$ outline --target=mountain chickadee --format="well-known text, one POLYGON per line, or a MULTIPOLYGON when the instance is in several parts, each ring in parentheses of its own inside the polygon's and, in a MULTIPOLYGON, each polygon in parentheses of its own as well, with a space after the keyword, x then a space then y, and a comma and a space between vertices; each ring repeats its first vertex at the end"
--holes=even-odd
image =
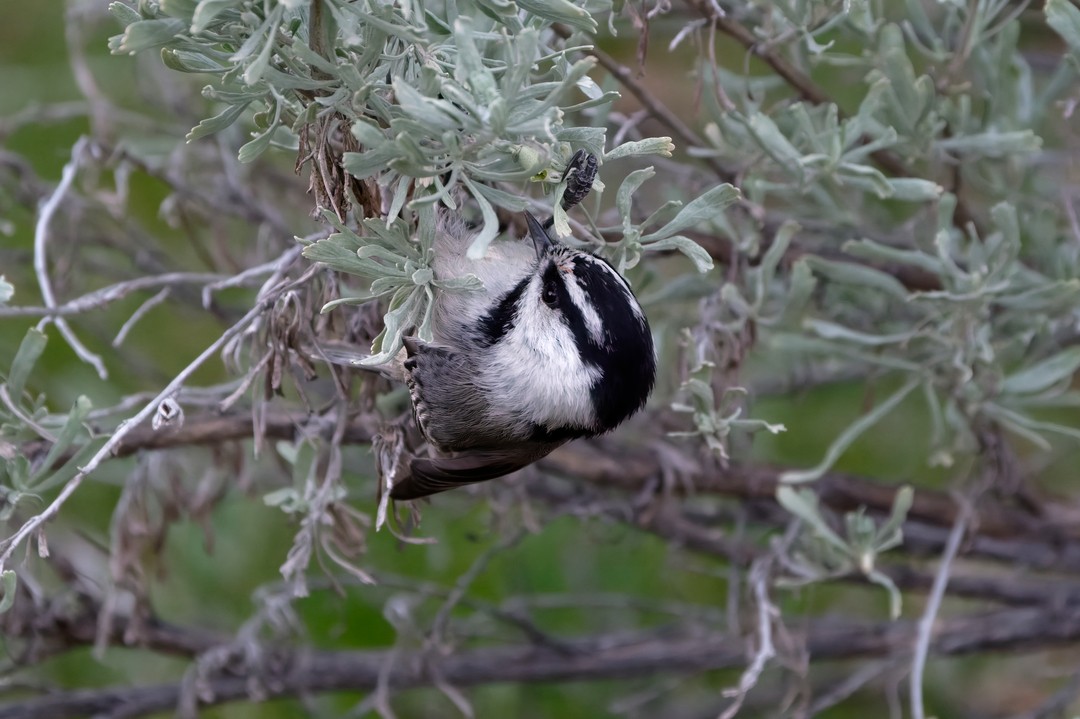
MULTIPOLYGON (((466 252, 474 237, 461 222, 448 221, 437 236, 433 266, 437 278, 452 278, 474 273, 485 285, 481 292, 442 292, 436 297, 432 321, 433 341, 427 344, 414 337, 405 338, 406 359, 404 368, 417 424, 438 456, 413 458, 392 484, 391 498, 409 500, 508 474, 541 458, 571 439, 594 436, 610 431, 643 407, 656 379, 654 349, 648 321, 626 281, 604 259, 563 245, 550 239, 544 225, 525 212, 531 244, 520 241, 496 241, 479 261, 468 259, 466 252)), ((596 173, 595 157, 579 151, 566 169, 571 175, 562 203, 566 209, 586 196, 596 173)))

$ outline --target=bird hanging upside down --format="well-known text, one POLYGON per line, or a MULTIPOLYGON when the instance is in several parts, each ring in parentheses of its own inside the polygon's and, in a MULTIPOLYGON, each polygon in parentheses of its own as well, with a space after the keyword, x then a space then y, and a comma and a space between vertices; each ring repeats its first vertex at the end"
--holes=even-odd
MULTIPOLYGON (((483 282, 483 291, 437 293, 432 318, 433 342, 406 337, 404 370, 417 424, 437 456, 413 458, 395 479, 390 492, 392 499, 411 500, 464 485, 499 477, 529 465, 573 438, 595 436, 610 431, 643 407, 655 381, 655 358, 650 326, 627 281, 604 259, 560 244, 549 237, 547 227, 525 212, 530 242, 509 240, 493 242, 483 258, 471 261, 465 253, 475 237, 461 222, 444 221, 435 242, 434 273, 439 280, 474 274, 483 282)), ((596 173, 596 158, 580 150, 566 169, 571 175, 562 203, 566 210, 586 197, 596 173)))

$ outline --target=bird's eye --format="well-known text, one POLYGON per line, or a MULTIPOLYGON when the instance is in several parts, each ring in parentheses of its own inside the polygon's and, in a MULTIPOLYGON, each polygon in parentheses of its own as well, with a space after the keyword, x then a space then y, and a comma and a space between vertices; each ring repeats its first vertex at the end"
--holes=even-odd
POLYGON ((542 300, 548 307, 554 309, 558 303, 558 294, 556 288, 553 283, 545 283, 542 293, 542 300))

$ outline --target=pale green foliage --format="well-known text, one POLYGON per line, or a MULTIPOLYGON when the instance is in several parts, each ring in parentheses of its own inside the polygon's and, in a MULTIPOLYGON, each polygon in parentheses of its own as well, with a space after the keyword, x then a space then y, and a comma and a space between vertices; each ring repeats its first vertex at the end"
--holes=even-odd
MULTIPOLYGON (((221 130, 253 111, 256 136, 239 150, 241 161, 252 161, 273 145, 293 149, 309 125, 331 112, 343 117, 361 150, 343 152, 340 165, 355 179, 376 182, 388 212, 378 219, 364 219, 356 229, 336 221, 338 233, 304 250, 307 257, 373 281, 368 292, 342 300, 350 304, 388 296, 385 332, 374 342, 372 364, 384 362, 400 350, 402 333, 411 328, 429 338, 433 279, 430 269, 431 237, 436 230, 436 213, 422 210, 440 204, 449 212, 464 213, 462 193, 479 211, 480 224, 468 254, 479 258, 498 233, 497 208, 519 213, 528 205, 521 183, 545 182, 555 198, 561 196, 561 169, 579 147, 608 160, 643 154, 672 155, 670 137, 630 142, 605 153, 606 129, 569 123, 587 109, 607 106, 619 95, 602 91, 588 75, 596 61, 572 51, 598 28, 594 17, 610 10, 609 0, 594 0, 580 5, 559 0, 516 3, 482 0, 447 3, 322 2, 322 28, 309 28, 309 2, 187 1, 139 2, 138 12, 117 2, 111 8, 127 29, 110 43, 116 53, 158 48, 170 68, 216 77, 203 93, 224 107, 191 131, 190 141, 221 130), (553 49, 545 29, 554 21, 578 31, 565 50, 553 49), (328 51, 320 53, 312 36, 321 36, 328 51)), ((620 205, 628 231, 625 240, 612 251, 620 267, 631 267, 642 250, 682 250, 701 272, 712 267, 708 254, 677 231, 712 219, 738 195, 726 185, 718 196, 696 201, 667 226, 646 235, 630 219, 629 196, 620 205)), ((570 233, 563 210, 553 201, 558 234, 570 233)), ((450 290, 475 289, 475 283, 467 282, 450 290)))
POLYGON ((800 537, 800 542, 788 561, 787 569, 793 578, 785 582, 791 584, 803 584, 829 577, 842 576, 855 572, 862 574, 870 581, 885 588, 889 594, 890 616, 895 619, 900 616, 902 605, 900 592, 891 579, 876 568, 877 556, 900 545, 903 540, 901 528, 914 499, 914 491, 908 485, 897 490, 888 519, 879 524, 860 510, 847 513, 844 517, 844 532, 843 537, 827 523, 821 513, 817 496, 809 489, 797 489, 784 485, 777 489, 777 501, 793 515, 801 520, 810 531, 800 537))
POLYGON ((99 438, 95 438, 86 425, 86 419, 93 406, 87 397, 80 394, 67 414, 55 414, 48 411, 45 397, 31 394, 25 386, 47 344, 47 336, 35 328, 26 333, 4 379, 3 389, 9 400, 0 412, 0 450, 14 442, 42 435, 50 441, 48 450, 43 457, 31 459, 23 454, 5 452, 0 467, 0 521, 11 519, 24 500, 41 500, 39 495, 61 485, 73 476, 79 468, 103 444, 99 438))

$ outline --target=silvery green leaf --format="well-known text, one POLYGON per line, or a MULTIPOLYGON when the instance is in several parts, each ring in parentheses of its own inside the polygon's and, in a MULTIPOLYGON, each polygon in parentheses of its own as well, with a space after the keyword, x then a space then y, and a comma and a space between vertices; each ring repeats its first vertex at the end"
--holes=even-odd
POLYGON ((581 91, 588 97, 594 100, 602 98, 605 94, 598 84, 590 77, 587 75, 578 80, 576 84, 581 91))
POLYGON ((882 573, 878 569, 873 569, 865 573, 867 580, 884 588, 887 592, 889 597, 890 615, 890 619, 895 621, 900 617, 902 610, 902 596, 896 585, 890 577, 882 573))
POLYGON ((186 28, 186 22, 173 18, 164 19, 140 20, 130 23, 114 45, 110 45, 114 53, 125 53, 134 54, 141 51, 174 43, 186 28))
POLYGON ((436 210, 433 204, 429 203, 418 204, 414 194, 413 206, 418 215, 417 232, 417 238, 420 250, 419 255, 424 262, 428 261, 434 246, 439 228, 436 210))
POLYGON ((907 300, 908 292, 900 282, 890 275, 881 271, 865 266, 853 263, 833 261, 813 256, 809 256, 804 259, 815 273, 831 281, 846 284, 862 286, 882 291, 898 299, 907 300))
POLYGON ((905 129, 913 129, 924 112, 926 99, 917 86, 918 79, 906 50, 902 32, 898 25, 891 23, 882 28, 879 48, 881 69, 889 80, 896 100, 892 105, 893 112, 905 121, 905 129))
POLYGON ((433 270, 427 267, 417 269, 413 272, 410 278, 414 285, 424 286, 432 282, 434 278, 433 270))
POLYGON ((901 531, 902 526, 913 503, 914 491, 912 487, 907 484, 898 489, 895 495, 888 520, 879 527, 876 534, 879 547, 901 531))
POLYGON ((108 5, 108 10, 111 15, 118 20, 121 25, 126 26, 144 19, 136 10, 125 3, 121 2, 113 2, 108 5))
POLYGON ((232 125, 246 110, 248 103, 236 105, 231 105, 217 115, 203 120, 190 130, 186 137, 186 141, 190 142, 220 131, 232 125))
MULTIPOLYGON (((289 46, 289 52, 297 59, 301 62, 328 75, 332 76, 338 74, 338 68, 337 64, 315 51, 306 42, 295 42, 289 46)), ((344 88, 338 91, 341 92, 344 88)))
POLYGON ((707 251, 688 237, 678 235, 643 244, 643 248, 647 251, 677 250, 689 258, 694 264, 699 273, 705 273, 712 269, 714 265, 711 257, 707 251))
POLYGON ((1048 432, 1069 437, 1076 440, 1080 440, 1080 431, 1077 427, 1051 422, 1037 420, 1020 412, 1009 409, 999 404, 988 402, 983 405, 984 411, 1011 430, 1027 438, 1034 443, 1041 449, 1047 450, 1051 446, 1042 434, 1048 432))
POLYGON ((778 479, 783 483, 801 483, 816 480, 829 470, 854 441, 882 418, 888 414, 920 384, 920 379, 910 380, 895 393, 847 427, 831 444, 821 462, 815 467, 805 470, 793 470, 782 473, 778 479))
POLYGON ((476 200, 480 208, 483 220, 483 225, 480 231, 470 245, 467 251, 467 256, 471 259, 480 259, 485 255, 488 245, 498 235, 499 224, 497 216, 491 204, 485 196, 467 176, 463 176, 464 183, 476 200))
POLYGON ((253 139, 239 148, 237 157, 239 162, 244 163, 249 163, 255 160, 269 148, 272 139, 277 126, 276 125, 261 133, 253 139))
POLYGON ((197 0, 159 0, 159 8, 161 12, 170 16, 180 18, 190 22, 198 3, 197 0))
POLYGON ((218 15, 227 10, 240 4, 242 0, 200 0, 194 11, 191 21, 191 33, 201 33, 208 27, 210 23, 216 19, 218 15))
POLYGON ((315 262, 321 262, 336 270, 352 274, 367 275, 367 268, 357 255, 357 251, 352 242, 340 234, 335 234, 305 247, 302 251, 303 256, 315 262))
POLYGON ((634 192, 646 181, 655 175, 655 171, 651 166, 630 172, 620 185, 616 195, 616 207, 624 224, 624 228, 628 230, 630 226, 631 208, 631 199, 634 192))
POLYGON ((380 277, 388 275, 404 278, 411 274, 403 268, 408 264, 410 258, 405 257, 391 249, 373 243, 365 245, 357 250, 357 257, 375 272, 375 276, 380 277))
POLYGON ((1074 346, 1066 349, 1053 356, 1021 370, 1006 377, 1002 385, 1002 392, 1013 394, 1033 394, 1049 388, 1058 382, 1072 376, 1080 367, 1080 346, 1074 346))
MULTIPOLYGON (((275 39, 283 7, 279 5, 274 8, 263 25, 252 37, 257 38, 263 38, 263 45, 259 52, 248 65, 242 76, 246 85, 251 86, 257 84, 267 70, 272 52, 275 45, 275 39)), ((234 60, 239 61, 246 58, 234 56, 234 60)))
POLYGON ((0 583, 2 587, 3 594, 0 598, 0 614, 7 612, 13 605, 16 597, 17 581, 17 575, 13 570, 5 569, 0 575, 0 583))
POLYGON ((284 487, 265 494, 263 500, 265 505, 271 507, 277 507, 288 514, 293 514, 301 511, 307 506, 301 494, 293 487, 284 487))
POLYGON ((506 26, 513 31, 518 24, 514 22, 517 18, 517 7, 515 3, 510 0, 474 0, 479 9, 486 15, 506 26))
POLYGON ((497 84, 491 72, 486 66, 476 44, 477 35, 471 20, 465 16, 459 16, 454 23, 454 34, 457 48, 458 60, 455 69, 455 79, 461 84, 470 88, 477 101, 483 106, 493 101, 499 94, 497 84))
POLYGON ((787 427, 783 424, 775 424, 759 419, 735 419, 730 421, 731 426, 747 432, 767 431, 771 434, 779 434, 787 431, 787 427))
POLYGON ((671 157, 675 147, 670 137, 657 137, 636 141, 625 142, 608 152, 602 154, 605 162, 630 156, 659 155, 666 157, 671 157))
POLYGON ((994 223, 1001 231, 1007 244, 1019 249, 1021 242, 1019 223, 1015 206, 1007 202, 1000 202, 991 207, 991 217, 994 223))
POLYGON ((561 203, 555 203, 553 207, 552 222, 552 227, 557 238, 566 238, 572 236, 572 231, 569 222, 569 218, 565 210, 562 208, 561 203))
POLYGON ((908 250, 896 248, 866 239, 845 242, 842 246, 843 251, 857 258, 878 262, 890 262, 917 267, 931 273, 938 274, 942 268, 940 260, 933 256, 917 250, 908 250))
POLYGON ((802 322, 804 328, 825 339, 834 340, 839 340, 867 346, 881 346, 905 342, 915 337, 918 333, 913 331, 884 335, 871 334, 857 331, 838 324, 822 320, 808 318, 802 322))
POLYGON ((935 201, 945 192, 943 187, 931 181, 919 178, 886 178, 891 190, 889 199, 912 202, 935 201))
POLYGON ((779 322, 782 326, 790 327, 794 325, 801 317, 817 284, 817 281, 805 260, 799 259, 793 266, 790 277, 790 289, 779 322))
POLYGON ((493 204, 513 212, 523 212, 528 206, 527 199, 522 196, 504 191, 487 184, 476 182, 471 186, 493 204))
POLYGON ((1004 157, 1011 154, 1034 152, 1042 148, 1042 139, 1030 130, 1000 132, 996 131, 939 139, 935 143, 939 149, 962 154, 973 153, 992 158, 1004 157))
POLYGON ((822 516, 817 495, 810 489, 804 488, 798 489, 784 485, 778 485, 775 492, 777 502, 790 513, 808 525, 814 535, 847 555, 850 551, 849 545, 833 530, 822 516))
MULTIPOLYGON (((384 221, 377 217, 363 220, 362 226, 365 231, 365 237, 361 239, 363 245, 377 244, 391 251, 398 260, 403 263, 407 260, 411 260, 417 263, 421 263, 423 259, 410 239, 412 235, 409 224, 399 219, 388 226, 384 221)), ((361 254, 365 251, 358 246, 357 253, 361 254)))
POLYGON ((399 217, 400 212, 404 206, 409 194, 408 189, 413 180, 412 178, 406 175, 402 175, 397 181, 391 195, 391 204, 387 211, 385 221, 388 227, 392 225, 399 217))
POLYGON ((1037 407, 1042 408, 1080 408, 1080 391, 1069 390, 1070 383, 1065 381, 1060 384, 1052 387, 1042 393, 1029 395, 1013 395, 1002 397, 1002 401, 1007 403, 1010 408, 1037 407))
POLYGON ((320 310, 320 314, 326 314, 338 307, 344 305, 356 305, 365 304, 375 298, 389 293, 390 289, 383 293, 362 293, 357 295, 343 296, 325 303, 320 310))
POLYGON ((399 107, 407 114, 423 122, 434 131, 453 130, 460 130, 466 119, 451 103, 435 98, 426 97, 415 88, 399 78, 395 78, 392 84, 399 107))
POLYGON ((568 143, 576 147, 580 147, 599 157, 605 157, 603 149, 607 131, 602 127, 565 127, 557 130, 556 139, 562 143, 568 143))
POLYGON ((4 276, 0 274, 0 305, 7 304, 11 299, 14 293, 14 286, 6 280, 4 276))
POLYGON ((1047 0, 1044 8, 1048 25, 1064 39, 1073 52, 1080 53, 1080 9, 1068 0, 1047 0))
POLYGON ((227 68, 201 52, 193 52, 181 50, 174 48, 164 47, 161 51, 161 57, 164 65, 170 69, 181 72, 190 73, 219 73, 225 71, 227 68))
MULTIPOLYGON (((533 69, 533 65, 540 52, 540 34, 535 28, 529 28, 515 34, 513 44, 506 48, 509 52, 508 65, 500 78, 500 86, 504 97, 510 99, 513 104, 524 95, 530 95, 532 91, 539 88, 530 87, 529 76, 533 69)), ((557 63, 557 67, 566 67, 561 63, 557 63)))
POLYGON ((801 166, 802 154, 787 138, 771 118, 761 113, 756 113, 745 121, 751 134, 762 149, 780 165, 801 174, 801 166))
POLYGON ((815 354, 824 357, 840 357, 874 366, 878 366, 913 373, 919 372, 924 369, 921 365, 886 353, 879 353, 862 350, 855 346, 789 332, 776 332, 769 336, 768 345, 772 350, 802 355, 815 354))
POLYGON ((1049 283, 1031 288, 1015 294, 1002 296, 995 298, 995 304, 1011 309, 1048 311, 1053 308, 1075 303, 1080 295, 1080 279, 1073 278, 1069 280, 1049 283))
POLYGON ((791 241, 801 228, 799 224, 792 220, 785 220, 775 233, 772 242, 762 258, 758 271, 757 293, 759 298, 764 298, 767 289, 772 283, 776 269, 789 248, 791 241))
POLYGON ((739 190, 727 183, 723 183, 712 188, 685 205, 671 221, 656 231, 642 237, 643 243, 670 236, 689 228, 693 228, 703 223, 708 222, 723 213, 725 209, 740 198, 739 190))
POLYGON ((359 362, 362 366, 373 366, 385 363, 394 357, 402 347, 402 338, 405 332, 414 326, 420 307, 420 298, 426 296, 424 287, 402 287, 391 301, 390 309, 384 317, 384 328, 373 343, 373 355, 359 362), (374 355, 376 346, 380 350, 374 355))
POLYGON ((517 0, 517 5, 527 11, 546 19, 566 24, 593 35, 598 29, 596 21, 587 11, 578 5, 567 0, 517 0))
POLYGON ((754 309, 745 299, 737 286, 731 283, 726 283, 721 287, 720 296, 721 304, 730 312, 737 317, 743 318, 754 316, 754 309))
POLYGON ((701 274, 684 273, 662 283, 650 293, 638 295, 640 301, 644 306, 660 305, 672 302, 677 302, 701 299, 715 292, 716 288, 715 279, 705 277, 701 274))
POLYGON ((67 451, 80 435, 90 435, 84 424, 85 420, 92 406, 91 401, 85 395, 80 395, 76 400, 63 425, 55 437, 44 460, 40 463, 39 475, 29 481, 32 485, 42 478, 42 474, 50 473, 62 454, 67 451))
POLYGON ((47 343, 47 336, 35 328, 31 328, 26 333, 12 362, 7 378, 7 384, 8 394, 16 404, 20 402, 25 384, 37 361, 41 355, 47 343))
POLYGON ((650 227, 658 223, 663 217, 674 217, 675 211, 682 207, 683 203, 677 200, 668 200, 654 211, 650 216, 640 223, 639 227, 644 228, 650 227))
POLYGON ((873 192, 880 198, 889 198, 893 192, 893 188, 884 174, 875 168, 867 165, 856 165, 842 161, 837 168, 835 173, 838 181, 846 185, 850 185, 873 192))
POLYGON ((392 160, 396 160, 399 156, 397 147, 392 143, 387 142, 380 146, 361 152, 347 152, 342 154, 342 166, 349 174, 358 179, 366 179, 378 173, 386 170, 392 160))

